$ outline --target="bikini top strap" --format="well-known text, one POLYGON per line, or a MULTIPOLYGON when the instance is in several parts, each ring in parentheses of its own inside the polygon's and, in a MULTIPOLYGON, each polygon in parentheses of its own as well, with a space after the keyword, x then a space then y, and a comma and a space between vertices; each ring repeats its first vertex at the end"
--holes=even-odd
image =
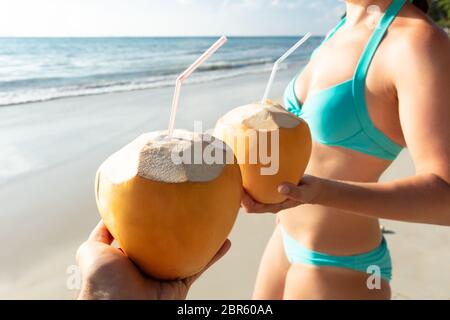
POLYGON ((389 27, 407 0, 393 0, 393 1, 386 11, 372 35, 364 50, 359 62, 357 68, 355 72, 355 76, 356 80, 364 82, 371 62, 375 54, 389 27))
POLYGON ((343 17, 337 26, 335 27, 329 32, 328 33, 323 41, 324 42, 325 42, 331 38, 345 23, 346 21, 346 17, 343 17))
POLYGON ((393 1, 384 14, 365 48, 355 71, 353 86, 353 92, 357 114, 364 132, 375 142, 382 147, 395 158, 402 148, 391 140, 372 123, 369 113, 367 109, 365 93, 365 83, 368 69, 375 54, 389 27, 407 0, 393 0, 393 1))

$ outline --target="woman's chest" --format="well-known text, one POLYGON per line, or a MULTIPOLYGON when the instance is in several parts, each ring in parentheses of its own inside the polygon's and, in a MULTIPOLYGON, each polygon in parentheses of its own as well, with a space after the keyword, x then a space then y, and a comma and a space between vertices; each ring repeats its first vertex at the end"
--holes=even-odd
MULTIPOLYGON (((297 79, 294 86, 297 98, 302 105, 302 115, 312 126, 317 127, 327 140, 338 141, 352 134, 356 134, 360 129, 358 118, 357 109, 354 98, 354 78, 356 70, 361 67, 360 63, 367 39, 365 34, 349 39, 332 39, 326 42, 316 53, 297 79), (342 128, 337 131, 336 126, 342 128)), ((373 124, 390 138, 399 144, 403 144, 403 136, 401 130, 398 112, 398 104, 395 87, 392 80, 389 60, 389 43, 383 41, 370 61, 370 65, 365 74, 365 90, 364 94, 365 106, 373 124)))

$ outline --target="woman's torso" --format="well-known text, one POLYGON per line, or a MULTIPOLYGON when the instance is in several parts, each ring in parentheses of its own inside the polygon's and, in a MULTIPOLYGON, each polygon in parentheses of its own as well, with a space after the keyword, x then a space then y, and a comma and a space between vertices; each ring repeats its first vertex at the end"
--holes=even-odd
MULTIPOLYGON (((378 246, 381 240, 381 234, 378 220, 318 205, 304 205, 284 211, 279 214, 280 221, 289 233, 305 246, 313 250, 338 255, 350 255, 369 251, 378 246)), ((404 146, 405 142, 401 128, 398 109, 398 103, 393 78, 396 64, 402 61, 393 61, 392 57, 396 49, 396 42, 400 40, 406 29, 414 28, 414 23, 427 23, 426 18, 410 5, 405 5, 390 26, 383 41, 379 45, 367 72, 365 94, 367 110, 373 125, 395 144, 404 146), (411 22, 410 16, 421 20, 411 22)), ((373 28, 369 28, 367 23, 359 23, 363 27, 356 27, 351 30, 345 25, 337 31, 335 35, 325 42, 299 76, 295 83, 295 92, 299 102, 306 102, 323 90, 352 79, 356 68, 366 45, 373 32, 373 28)), ((376 182, 389 165, 391 161, 342 147, 328 146, 314 141, 312 155, 306 173, 319 177, 339 180, 361 182, 376 182)))

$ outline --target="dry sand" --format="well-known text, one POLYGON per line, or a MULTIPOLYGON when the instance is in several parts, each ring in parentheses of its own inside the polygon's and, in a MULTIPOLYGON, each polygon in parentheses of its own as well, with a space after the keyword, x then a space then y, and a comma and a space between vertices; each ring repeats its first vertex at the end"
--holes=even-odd
MULTIPOLYGON (((164 129, 168 121, 168 113, 172 91, 171 87, 142 91, 65 99, 0 109, 0 147, 3 153, 0 159, 0 166, 25 173, 0 184, 0 240, 3 245, 0 255, 0 299, 69 299, 75 297, 76 291, 67 289, 67 269, 75 263, 74 256, 77 248, 99 219, 95 206, 93 183, 95 171, 105 158, 143 132, 164 129), (20 167, 13 167, 4 158, 23 160, 20 167), (39 159, 27 165, 24 160, 39 159), (28 156, 23 158, 25 148, 28 156), (38 168, 27 174, 30 169, 38 168)), ((450 232, 449 228, 383 221, 387 229, 394 233, 387 235, 394 261, 393 289, 395 299, 450 299, 450 232)), ((274 226, 274 217, 269 215, 259 216, 241 214, 231 236, 233 244, 231 252, 200 279, 191 290, 189 299, 250 299, 260 257, 274 226)), ((204 129, 212 128, 216 119, 232 108, 258 99, 264 87, 267 75, 251 75, 205 84, 190 85, 183 89, 182 105, 177 122, 179 128, 192 129, 194 120, 204 120, 204 129)), ((414 174, 414 169, 408 153, 404 151, 382 179, 389 180, 414 174)), ((292 73, 282 72, 273 91, 279 96, 292 73)))

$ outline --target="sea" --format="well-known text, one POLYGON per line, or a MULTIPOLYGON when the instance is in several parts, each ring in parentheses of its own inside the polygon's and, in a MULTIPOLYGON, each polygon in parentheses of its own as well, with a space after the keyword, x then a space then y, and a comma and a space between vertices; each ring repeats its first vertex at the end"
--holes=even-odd
MULTIPOLYGON (((137 38, 133 37, 117 38, 0 38, 0 106, 5 106, 44 101, 58 98, 147 89, 174 85, 175 78, 212 44, 218 39, 214 37, 205 37, 137 38)), ((267 72, 272 68, 272 63, 298 40, 300 37, 231 37, 223 47, 194 73, 188 81, 193 82, 207 82, 225 78, 235 77, 244 74, 267 72)), ((320 44, 322 37, 312 37, 280 67, 286 68, 295 63, 305 63, 314 49, 320 44)))

